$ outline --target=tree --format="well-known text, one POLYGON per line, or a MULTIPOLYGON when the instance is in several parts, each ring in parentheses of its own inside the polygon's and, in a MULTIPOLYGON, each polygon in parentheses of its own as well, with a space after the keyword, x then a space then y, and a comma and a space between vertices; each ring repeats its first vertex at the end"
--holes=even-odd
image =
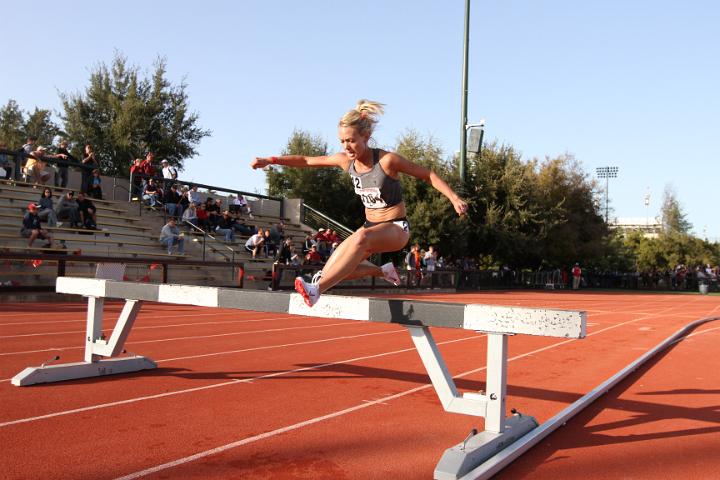
POLYGON ((64 133, 57 124, 52 119, 50 110, 40 109, 36 107, 34 111, 30 113, 24 125, 25 136, 31 136, 37 138, 37 145, 52 145, 56 137, 64 133))
POLYGON ((663 196, 662 211, 662 223, 664 232, 668 233, 672 233, 688 234, 692 227, 692 225, 687 219, 672 187, 669 184, 665 189, 663 196))
POLYGON ((0 143, 5 144, 9 150, 17 150, 25 143, 26 137, 26 133, 24 129, 25 117, 16 100, 10 99, 0 112, 0 143))
POLYGON ((186 159, 196 154, 195 148, 204 137, 209 136, 210 132, 198 126, 198 114, 189 112, 187 92, 187 85, 184 81, 178 85, 171 84, 166 78, 166 62, 163 58, 156 61, 151 78, 142 77, 138 67, 128 65, 126 57, 116 54, 110 67, 100 63, 91 73, 89 85, 83 93, 71 94, 61 94, 64 110, 65 129, 71 142, 75 143, 76 149, 85 143, 91 143, 94 147, 102 168, 108 174, 124 175, 128 173, 132 159, 139 157, 147 150, 155 152, 158 158, 167 160, 181 170, 186 159))
MULTIPOLYGON (((294 198, 302 198, 307 205, 322 212, 331 218, 352 229, 358 228, 364 222, 364 211, 361 203, 355 194, 348 176, 338 168, 287 168, 279 166, 269 168, 267 173, 269 194, 294 198)), ((328 144, 320 137, 301 130, 295 130, 290 137, 286 146, 281 153, 285 155, 323 156, 328 154, 328 144)))

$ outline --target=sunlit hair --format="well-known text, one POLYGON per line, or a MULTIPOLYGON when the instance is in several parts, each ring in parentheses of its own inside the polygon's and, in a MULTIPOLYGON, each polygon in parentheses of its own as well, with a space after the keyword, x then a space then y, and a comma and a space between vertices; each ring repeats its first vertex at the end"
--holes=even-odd
POLYGON ((384 104, 364 99, 361 99, 355 108, 347 112, 341 119, 338 125, 340 127, 351 127, 356 129, 358 133, 362 135, 367 134, 368 136, 372 135, 374 128, 378 121, 378 117, 384 113, 384 104))

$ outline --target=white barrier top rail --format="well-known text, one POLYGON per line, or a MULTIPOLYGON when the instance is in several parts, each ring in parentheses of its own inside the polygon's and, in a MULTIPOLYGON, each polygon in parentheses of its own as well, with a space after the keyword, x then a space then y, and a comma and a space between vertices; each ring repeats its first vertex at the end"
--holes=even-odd
POLYGON ((555 309, 448 303, 408 300, 330 295, 323 295, 314 307, 308 307, 299 294, 184 285, 138 283, 86 278, 58 277, 56 287, 57 292, 95 297, 140 300, 176 304, 282 313, 320 317, 390 323, 413 326, 456 328, 492 333, 513 334, 524 334, 568 338, 584 338, 586 333, 586 312, 555 309))

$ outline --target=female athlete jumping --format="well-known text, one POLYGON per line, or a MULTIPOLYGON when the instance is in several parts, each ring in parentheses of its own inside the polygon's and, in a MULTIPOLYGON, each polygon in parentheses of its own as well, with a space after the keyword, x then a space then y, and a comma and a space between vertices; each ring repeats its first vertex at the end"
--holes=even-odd
POLYGON ((396 153, 368 147, 368 143, 379 117, 383 112, 383 104, 366 100, 359 100, 357 107, 346 113, 340 120, 338 132, 343 151, 329 156, 310 157, 295 155, 254 159, 251 163, 252 168, 262 168, 274 164, 296 168, 319 167, 338 167, 349 173, 355 190, 365 206, 366 221, 364 225, 339 245, 320 272, 308 283, 298 276, 295 281, 295 288, 303 297, 307 305, 314 306, 321 294, 344 279, 357 278, 364 276, 380 276, 397 285, 400 279, 392 263, 378 267, 366 260, 374 253, 400 251, 409 241, 409 227, 398 174, 404 173, 426 181, 450 200, 456 212, 462 216, 467 212, 467 204, 434 172, 411 162, 396 153))

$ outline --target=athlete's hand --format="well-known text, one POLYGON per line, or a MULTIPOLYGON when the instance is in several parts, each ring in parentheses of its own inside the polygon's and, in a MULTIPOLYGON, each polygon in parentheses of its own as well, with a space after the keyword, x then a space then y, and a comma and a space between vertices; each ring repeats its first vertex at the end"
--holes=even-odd
POLYGON ((253 169, 264 168, 266 167, 272 163, 270 159, 268 158, 257 157, 251 162, 251 166, 253 169))
POLYGON ((466 202, 459 198, 458 198, 452 202, 456 212, 461 216, 461 217, 466 215, 468 211, 468 206, 466 202))

